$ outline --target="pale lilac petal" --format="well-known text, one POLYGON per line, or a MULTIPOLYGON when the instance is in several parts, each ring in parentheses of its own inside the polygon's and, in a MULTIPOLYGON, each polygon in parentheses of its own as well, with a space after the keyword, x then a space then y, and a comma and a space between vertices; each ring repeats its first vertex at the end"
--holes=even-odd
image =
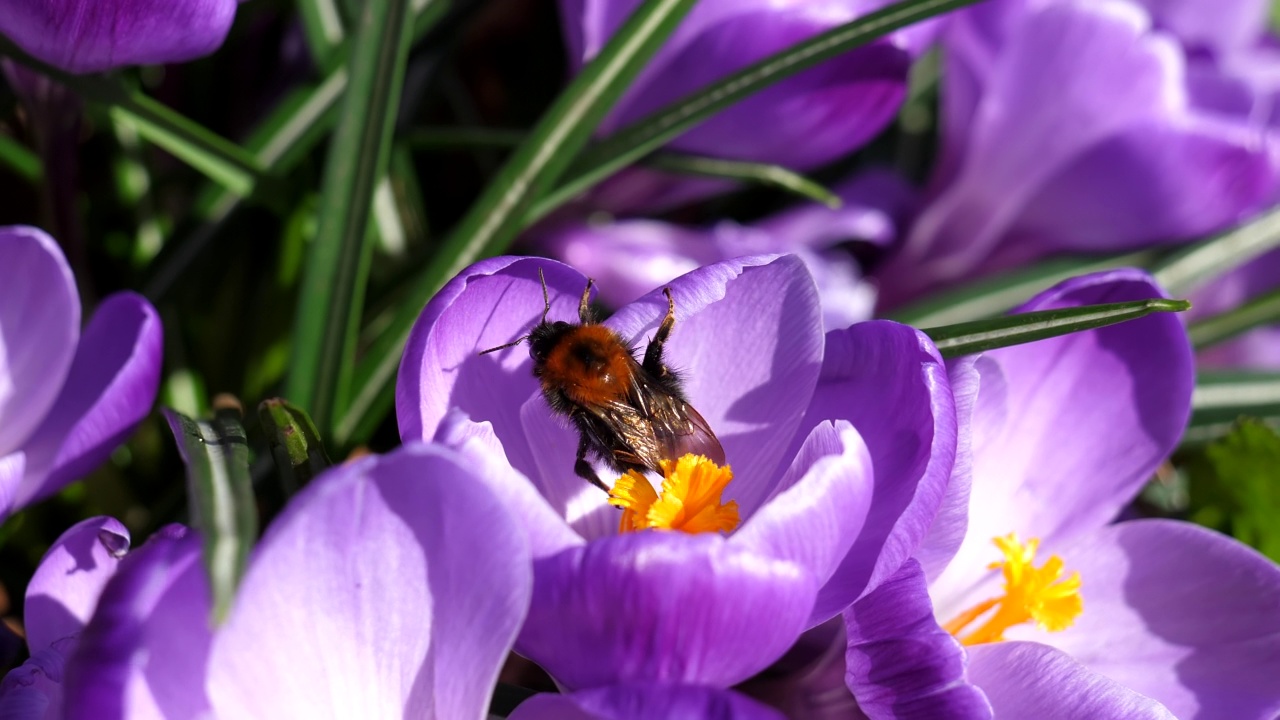
POLYGON ((121 66, 180 62, 210 54, 222 44, 234 16, 238 0, 12 0, 0 18, 0 31, 33 56, 72 73, 97 72, 121 66))
POLYGON ((5 520, 14 509, 14 499, 19 485, 25 473, 26 463, 26 453, 20 450, 0 457, 0 524, 5 520))
POLYGON ((1048 646, 1029 642, 1001 642, 969 648, 969 673, 971 681, 981 687, 999 718, 1036 718, 1040 720, 1175 720, 1175 716, 1155 701, 1141 695, 1112 680, 1089 670, 1064 653, 1048 646))
POLYGON ((671 720, 784 720, 782 714, 735 692, 712 687, 683 685, 660 685, 647 683, 606 687, 581 691, 569 694, 539 694, 522 703, 509 717, 513 720, 649 720, 656 717, 671 720))
POLYGON ((825 419, 846 419, 854 425, 870 449, 875 475, 875 487, 866 525, 837 573, 844 587, 861 587, 864 593, 891 575, 916 550, 941 506, 956 454, 955 404, 942 360, 927 337, 915 329, 888 321, 872 321, 828 334, 822 374, 811 405, 801 427, 810 427, 825 419))
POLYGON ((1179 36, 1182 42, 1194 49, 1203 48, 1222 51, 1234 50, 1252 43, 1265 32, 1269 3, 1265 0, 1231 0, 1226 2, 1206 3, 1196 0, 1136 0, 1151 12, 1156 25, 1179 36))
POLYGON ((957 640, 940 627, 934 617, 924 572, 916 561, 908 560, 899 571, 844 612, 848 640, 846 681, 861 709, 870 718, 892 720, 902 717, 976 719, 993 718, 991 707, 981 691, 966 680, 966 654, 957 640))
POLYGON ((491 422, 475 423, 458 410, 447 415, 438 428, 435 441, 459 451, 475 464, 473 474, 476 480, 485 484, 495 496, 503 500, 513 515, 519 517, 519 524, 528 537, 531 553, 534 558, 549 556, 583 541, 538 491, 534 484, 508 462, 502 444, 493 431, 491 422))
POLYGON ((31 656, 19 667, 6 674, 0 685, 0 720, 61 720, 63 704, 63 683, 67 655, 74 650, 76 638, 65 637, 52 644, 33 651, 31 656))
POLYGON ((1141 520, 1105 527, 1068 545, 1050 548, 1081 574, 1084 612, 1068 630, 1055 634, 1036 633, 1036 639, 1062 649, 1087 667, 1160 702, 1179 717, 1203 720, 1269 720, 1280 714, 1280 694, 1274 679, 1280 676, 1280 568, 1255 551, 1218 533, 1187 523, 1165 520, 1141 520))
POLYGON ((825 421, 814 428, 779 485, 779 492, 765 502, 757 513, 744 506, 739 509, 750 518, 731 536, 730 543, 754 548, 762 555, 789 560, 809 569, 823 586, 809 624, 816 625, 828 619, 852 602, 861 590, 861 586, 847 587, 842 578, 831 579, 863 527, 875 485, 869 452, 855 429, 845 420, 833 422, 825 421))
MULTIPOLYGON (((524 402, 520 410, 520 416, 528 446, 536 449, 534 456, 536 485, 544 500, 572 531, 587 541, 617 533, 619 510, 607 504, 608 496, 573 471, 579 435, 565 418, 552 414, 542 396, 535 395, 524 402)), ((594 466, 598 475, 606 485, 612 485, 618 473, 612 469, 598 464, 594 466)))
POLYGON ((51 645, 59 639, 79 633, 91 617, 106 583, 114 576, 118 564, 128 551, 130 543, 129 532, 119 521, 109 517, 95 517, 80 522, 63 533, 46 553, 27 586, 24 610, 24 623, 28 646, 33 653, 51 645))
POLYGON ((15 502, 24 505, 54 493, 102 463, 150 412, 159 386, 163 343, 161 322, 154 308, 141 296, 131 293, 116 293, 102 302, 84 332, 61 394, 43 422, 26 444, 29 463, 15 502))
MULTIPOLYGON (((816 287, 802 262, 794 256, 741 258, 698 269, 671 282, 677 319, 665 350, 669 366, 684 374, 687 396, 721 441, 736 478, 725 493, 727 499, 770 491, 794 453, 787 450, 813 393, 823 356, 822 322, 816 287)), ((620 310, 605 323, 639 346, 652 335, 668 309, 666 299, 659 290, 620 310)))
POLYGON ((566 689, 582 689, 631 682, 660 682, 728 686, 746 679, 780 657, 801 633, 812 608, 819 581, 799 564, 758 554, 712 534, 691 535, 672 531, 648 531, 605 538, 535 562, 535 583, 529 615, 516 646, 517 652, 539 664, 566 689))
MULTIPOLYGON (((1039 538, 1048 546, 1109 522, 1128 504, 1179 441, 1189 413, 1193 378, 1191 351, 1184 328, 1175 314, 1158 314, 1123 324, 990 352, 991 363, 978 365, 981 387, 973 413, 973 473, 968 534, 955 559, 933 587, 943 617, 948 617, 976 599, 962 597, 994 558, 990 539, 1016 531, 1022 539, 1039 538)), ((1074 278, 1046 291, 1018 310, 1027 311, 1160 297, 1162 293, 1147 274, 1136 270, 1115 270, 1074 278)))
POLYGON ((578 303, 587 278, 562 264, 539 258, 499 257, 477 263, 449 282, 428 304, 415 325, 404 352, 397 381, 396 408, 401 437, 405 442, 431 440, 446 413, 456 407, 476 422, 490 422, 514 467, 538 482, 531 449, 525 441, 519 417, 522 404, 539 391, 525 344, 483 356, 477 353, 512 341, 529 332, 543 314, 544 300, 537 270, 544 271, 552 307, 547 318, 576 322, 578 303))
POLYGON ((990 358, 982 356, 969 356, 954 360, 949 364, 948 375, 955 400, 957 421, 957 443, 956 458, 943 501, 929 530, 913 557, 919 562, 929 580, 935 580, 955 555, 967 535, 973 464, 973 414, 977 398, 981 391, 982 368, 994 363, 990 358))
POLYGON ((197 533, 172 525, 152 536, 147 543, 127 556, 101 595, 96 612, 80 636, 78 648, 67 663, 64 699, 66 720, 98 720, 197 717, 210 711, 203 687, 211 639, 211 602, 205 571, 200 561, 201 541, 197 533))
POLYGON ((218 717, 331 717, 484 718, 493 686, 525 612, 532 578, 526 542, 498 499, 478 482, 465 457, 436 445, 409 445, 389 456, 344 466, 315 481, 294 499, 267 532, 254 553, 229 618, 216 637, 209 662, 208 696, 218 717))
POLYGON ((0 457, 17 450, 44 418, 56 399, 75 353, 80 323, 80 304, 72 274, 57 244, 44 232, 33 227, 14 226, 0 228, 0 328, 0 457))

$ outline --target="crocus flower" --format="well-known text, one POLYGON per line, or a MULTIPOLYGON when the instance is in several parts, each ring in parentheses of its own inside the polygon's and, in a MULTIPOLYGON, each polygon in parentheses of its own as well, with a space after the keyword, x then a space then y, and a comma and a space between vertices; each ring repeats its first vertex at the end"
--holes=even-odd
POLYGON ((58 246, 48 235, 35 228, 16 226, 0 229, 0 521, 22 507, 54 493, 99 465, 148 413, 158 388, 162 345, 161 325, 155 310, 141 296, 123 291, 105 298, 82 333, 80 326, 81 308, 73 276, 58 246))
POLYGON ((680 275, 701 266, 750 254, 793 253, 802 259, 819 284, 825 328, 834 329, 870 319, 875 303, 875 288, 863 279, 857 260, 844 247, 856 241, 886 246, 899 236, 901 219, 909 212, 915 194, 897 176, 884 172, 869 172, 833 189, 845 204, 836 210, 814 203, 797 206, 749 225, 723 220, 708 228, 691 228, 650 219, 618 220, 610 223, 566 221, 536 231, 532 239, 540 251, 574 266, 596 280, 602 301, 615 308, 636 299, 680 275))
POLYGON ((22 666, 8 673, 0 684, 0 716, 14 720, 62 717, 62 690, 65 662, 75 649, 80 633, 92 615, 103 588, 114 575, 122 557, 128 552, 131 537, 123 525, 113 518, 98 517, 82 521, 65 532, 46 553, 27 587, 24 608, 24 626, 30 657, 22 666))
POLYGON ((211 628, 211 604, 197 533, 177 531, 158 536, 126 558, 105 589, 67 664, 63 699, 66 718, 98 719, 151 717, 483 718, 502 663, 527 607, 531 579, 527 544, 504 509, 455 452, 432 446, 405 447, 385 457, 370 456, 329 470, 293 498, 256 546, 228 617, 217 629, 211 628))
MULTIPOLYGON (((971 683, 982 690, 997 717, 1268 719, 1280 712, 1280 695, 1273 681, 1280 671, 1280 567, 1234 540, 1191 524, 1167 520, 1115 520, 1177 443, 1189 412, 1193 375, 1190 349, 1182 326, 1173 316, 1162 315, 1090 332, 996 351, 950 364, 961 429, 961 458, 939 518, 916 561, 845 612, 848 633, 847 680, 864 711, 872 717, 899 717, 902 708, 928 709, 955 688, 971 683)), ((1149 277, 1135 270, 1119 270, 1072 279, 1034 298, 1023 311, 1148 298, 1161 294, 1149 277)), ((990 710, 978 707, 946 717, 989 717, 990 710)))
MULTIPOLYGON (((823 335, 816 288, 803 263, 793 256, 744 258, 703 267, 670 282, 676 321, 664 351, 669 365, 683 374, 689 399, 721 441, 733 478, 726 486, 723 470, 692 461, 698 473, 683 491, 685 460, 667 467, 662 496, 645 517, 649 529, 621 532, 636 525, 635 505, 620 513, 605 494, 574 474, 576 436, 551 412, 532 375, 529 353, 523 346, 479 355, 528 333, 544 312, 543 274, 551 319, 574 321, 587 279, 572 268, 540 258, 499 257, 476 264, 448 283, 426 307, 408 342, 397 386, 397 417, 405 441, 434 438, 467 451, 494 492, 508 501, 531 540, 535 572, 532 602, 515 650, 543 667, 569 692, 641 684, 654 690, 693 685, 724 688, 749 677, 779 657, 805 629, 826 620, 893 573, 915 548, 937 509, 954 456, 953 402, 936 348, 917 330, 889 322, 869 322, 823 335), (715 524, 699 534, 674 530, 704 520, 715 524), (665 521, 658 506, 686 519, 665 521)), ((665 295, 656 291, 621 309, 605 322, 628 343, 640 344, 668 311, 665 295)), ((613 502, 625 505, 652 485, 635 473, 619 479, 613 502)), ((597 467, 606 484, 618 476, 597 467)))
MULTIPOLYGON (((671 147, 689 152, 731 159, 775 163, 806 170, 834 160, 862 145, 892 121, 906 93, 910 64, 933 38, 932 24, 926 23, 899 30, 775 85, 723 111, 672 141, 671 147)), ((768 55, 892 4, 889 0, 812 0, 805 2, 777 2, 757 0, 700 0, 650 62, 600 128, 605 135, 768 55)), ((576 72, 597 53, 627 17, 640 5, 639 0, 560 0, 562 23, 572 71, 576 72)), ((707 183, 676 183, 665 175, 634 173, 596 193, 597 203, 615 210, 661 207, 701 191, 707 183)))
POLYGON ((886 304, 896 304, 929 289, 1057 253, 1113 252, 1192 240, 1236 224, 1277 200, 1280 174, 1270 88, 1262 86, 1264 66, 1239 56, 1197 52, 1208 40, 1198 33, 1188 37, 1189 48, 1172 31, 1189 25, 1189 13, 1206 20, 1200 27, 1217 28, 1239 3, 1148 3, 1158 11, 1155 26, 1146 6, 1124 0, 993 0, 955 15, 944 33, 946 71, 942 85, 941 155, 924 205, 895 259, 883 270, 881 292, 886 304))
POLYGON ((222 44, 234 16, 238 0, 7 0, 0 16, 0 32, 29 54, 47 63, 73 73, 99 72, 123 66, 187 61, 210 54, 222 44))

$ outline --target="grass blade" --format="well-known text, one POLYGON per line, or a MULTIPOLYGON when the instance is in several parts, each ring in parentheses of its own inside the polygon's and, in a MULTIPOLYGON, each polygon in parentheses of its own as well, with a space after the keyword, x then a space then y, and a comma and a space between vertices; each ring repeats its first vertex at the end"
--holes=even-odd
POLYGON ((1188 332, 1194 345, 1198 348, 1205 347, 1224 341, 1257 327, 1280 322, 1280 288, 1250 300, 1224 313, 1204 319, 1190 325, 1188 332))
POLYGON ((977 353, 1102 327, 1143 317, 1158 312, 1180 312, 1189 309, 1190 303, 1183 300, 1151 299, 1145 300, 1038 311, 940 327, 929 328, 922 330, 934 341, 942 355, 948 358, 977 353))
POLYGON ((274 398, 263 401, 258 408, 259 419, 271 450, 287 498, 332 464, 325 451, 321 437, 315 425, 305 412, 282 399, 274 398))
POLYGON ((1270 210, 1244 225, 1175 252, 1153 265, 1152 271, 1159 283, 1171 294, 1181 295, 1275 248, 1280 247, 1280 206, 1270 210))

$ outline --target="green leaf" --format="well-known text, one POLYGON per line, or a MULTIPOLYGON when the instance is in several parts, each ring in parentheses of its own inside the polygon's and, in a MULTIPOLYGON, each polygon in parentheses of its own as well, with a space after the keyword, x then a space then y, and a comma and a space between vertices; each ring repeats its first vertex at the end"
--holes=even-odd
POLYGON ((286 498, 291 495, 332 464, 325 451, 320 434, 309 416, 302 410, 282 399, 274 398, 263 401, 258 408, 259 417, 281 479, 286 498))
POLYGON ((1244 225, 1209 239, 1174 252, 1151 266, 1155 279, 1171 294, 1181 295, 1275 248, 1280 246, 1280 206, 1261 215, 1244 225))
POLYGON ((943 357, 957 357, 1102 327, 1143 317, 1158 312, 1179 312, 1190 308, 1190 304, 1184 300, 1151 299, 1146 300, 1066 308, 1032 312, 946 326, 922 329, 934 341, 943 357))
POLYGON ((1276 523, 1276 512, 1280 505, 1280 437, 1276 431, 1255 419, 1246 419, 1238 422, 1229 434, 1205 447, 1202 461, 1191 463, 1190 496, 1191 520, 1228 533, 1280 563, 1280 523, 1276 523))
POLYGON ((620 130, 583 154, 563 184, 537 201, 524 222, 530 224, 614 173, 667 143, 694 126, 729 106, 776 83, 843 53, 869 43, 893 31, 928 18, 975 3, 980 0, 907 0, 840 26, 764 59, 693 93, 620 130))
POLYGON ((318 66, 327 70, 333 69, 336 51, 346 38, 346 33, 341 12, 335 0, 301 0, 298 4, 302 25, 312 59, 318 66))
POLYGON ((1280 373, 1256 371, 1201 371, 1198 375, 1192 402, 1192 415, 1189 428, 1184 438, 1184 443, 1200 443, 1220 437, 1229 431, 1234 423, 1243 415, 1280 423, 1280 373))
POLYGON ((1259 326, 1280 322, 1280 288, 1254 298, 1224 313, 1203 319, 1189 326, 1188 333, 1194 345, 1198 348, 1206 347, 1226 340, 1259 326))
POLYGON ((344 405, 351 374, 371 252, 370 216, 376 186, 386 171, 391 136, 411 38, 410 0, 367 3, 350 62, 350 84, 325 170, 319 226, 305 272, 295 321, 293 363, 286 385, 286 395, 300 406, 310 408, 318 427, 329 428, 344 405))
POLYGON ((32 183, 38 183, 42 180, 43 174, 42 162, 37 154, 15 139, 0 132, 0 165, 7 167, 20 177, 32 183))
POLYGON ((741 183, 761 184, 777 188, 836 209, 843 205, 842 199, 818 183, 798 173, 778 165, 759 163, 724 160, 716 158, 677 153, 658 153, 643 164, 656 169, 676 173, 730 180, 741 183))
MULTIPOLYGON (((378 397, 385 397, 408 333, 427 300, 449 279, 480 258, 500 252, 526 224, 524 215, 531 202, 554 183, 585 143, 601 120, 693 5, 694 0, 645 0, 558 98, 441 247, 437 259, 420 275, 386 330, 356 372, 356 380, 348 411, 337 424, 336 441, 347 442, 350 430, 360 424, 363 413, 387 404, 378 397)), ((314 403, 309 405, 323 428, 324 424, 314 403)))
POLYGON ((248 446, 237 408, 219 409, 212 421, 196 421, 167 407, 164 412, 187 467, 188 487, 193 525, 200 531, 203 542, 203 557, 213 596, 213 621, 220 624, 225 619, 246 566, 248 554, 257 534, 257 517, 249 467, 248 446))
POLYGON ((1114 268, 1142 266, 1158 257, 1153 250, 1107 258, 1091 257, 1072 257, 1047 260, 1017 271, 1006 273, 961 286, 953 290, 931 294, 928 298, 889 313, 888 318, 918 327, 951 324, 976 320, 1001 314, 1043 291, 1068 278, 1114 268))

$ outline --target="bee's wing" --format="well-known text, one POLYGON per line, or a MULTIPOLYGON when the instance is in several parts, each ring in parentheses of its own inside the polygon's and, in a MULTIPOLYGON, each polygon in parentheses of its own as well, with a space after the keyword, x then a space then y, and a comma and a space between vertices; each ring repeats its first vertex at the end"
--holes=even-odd
POLYGON ((683 406, 682 411, 686 420, 686 431, 682 433, 672 433, 659 438, 665 457, 673 460, 689 453, 704 456, 719 465, 724 465, 726 461, 724 451, 719 441, 705 419, 687 402, 679 401, 683 406))
POLYGON ((720 465, 726 464, 722 446, 707 422, 690 404, 681 397, 668 391, 663 385, 640 372, 639 377, 645 378, 643 387, 638 389, 636 405, 649 420, 657 450, 661 459, 673 460, 690 453, 704 456, 720 465))

